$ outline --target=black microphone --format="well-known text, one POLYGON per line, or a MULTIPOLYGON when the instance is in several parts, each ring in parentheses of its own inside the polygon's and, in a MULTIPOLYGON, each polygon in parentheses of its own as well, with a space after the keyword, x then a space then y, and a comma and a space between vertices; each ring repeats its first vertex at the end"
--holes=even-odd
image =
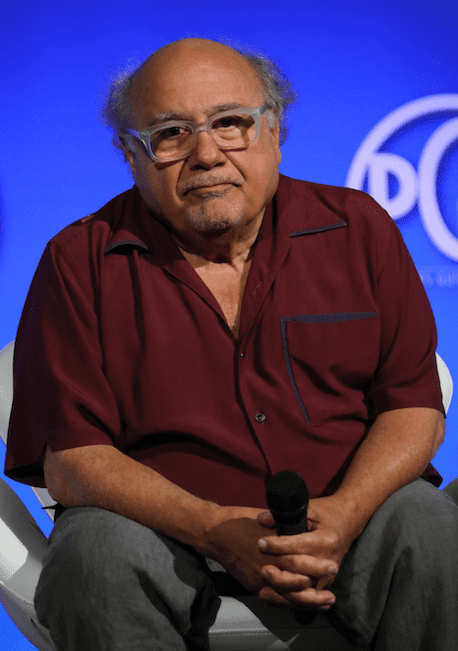
MULTIPOLYGON (((292 471, 280 471, 266 481, 266 502, 275 522, 277 535, 295 535, 300 533, 307 532, 307 513, 309 498, 309 492, 303 479, 296 473, 292 471)), ((317 615, 314 611, 295 611, 295 618, 299 624, 306 625, 311 624, 317 615)))
POLYGON ((297 473, 290 471, 282 471, 277 473, 267 480, 266 485, 266 501, 269 509, 275 521, 277 535, 293 535, 305 532, 307 531, 307 513, 309 498, 309 493, 304 481, 297 473))

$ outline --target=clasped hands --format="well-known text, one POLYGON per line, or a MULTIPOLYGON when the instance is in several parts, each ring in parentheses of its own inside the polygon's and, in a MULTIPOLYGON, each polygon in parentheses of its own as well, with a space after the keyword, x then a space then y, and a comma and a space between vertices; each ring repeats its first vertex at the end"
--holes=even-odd
POLYGON ((217 525, 218 550, 214 557, 242 584, 261 598, 277 606, 297 609, 327 611, 335 602, 335 596, 329 589, 338 573, 339 567, 354 538, 332 496, 310 500, 308 512, 308 532, 292 536, 277 536, 274 529, 274 522, 270 512, 251 508, 223 507, 227 516, 217 525))

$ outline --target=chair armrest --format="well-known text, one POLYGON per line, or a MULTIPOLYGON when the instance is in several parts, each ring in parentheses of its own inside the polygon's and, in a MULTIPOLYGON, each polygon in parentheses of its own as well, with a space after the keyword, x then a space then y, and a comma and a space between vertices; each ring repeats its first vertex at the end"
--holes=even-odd
POLYGON ((7 440, 7 433, 13 395, 13 364, 14 340, 0 350, 0 436, 5 445, 7 440))
POLYGON ((0 590, 14 593, 28 600, 33 601, 33 597, 47 543, 46 538, 32 516, 14 491, 7 483, 0 478, 0 590))
POLYGON ((47 631, 41 626, 37 619, 34 607, 34 595, 42 565, 42 561, 47 545, 46 538, 25 506, 13 490, 7 483, 0 479, 0 602, 12 620, 23 634, 41 651, 56 651, 47 631))
POLYGON ((455 502, 458 506, 458 478, 457 478, 451 482, 446 486, 442 490, 449 495, 455 502))
POLYGON ((438 372, 440 380, 444 410, 446 414, 447 412, 452 398, 453 392, 453 382, 451 374, 447 366, 443 360, 437 352, 436 354, 436 359, 438 372))

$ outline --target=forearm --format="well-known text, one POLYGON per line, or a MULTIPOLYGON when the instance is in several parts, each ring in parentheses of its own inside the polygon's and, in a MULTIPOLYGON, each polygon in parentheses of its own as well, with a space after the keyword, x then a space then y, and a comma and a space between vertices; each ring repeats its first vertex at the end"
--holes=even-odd
POLYGON ((258 549, 258 540, 273 531, 257 522, 257 517, 263 510, 249 507, 221 506, 196 497, 169 481, 160 474, 125 455, 114 447, 103 445, 95 445, 54 452, 47 448, 45 459, 45 479, 51 496, 66 507, 93 506, 112 511, 193 547, 202 554, 218 561, 251 591, 257 592, 265 585, 261 573, 263 566, 275 560, 258 549))
POLYGON ((359 448, 339 488, 333 496, 354 530, 354 539, 360 534, 370 518, 392 493, 417 478, 426 468, 443 439, 444 421, 442 414, 434 409, 422 408, 409 408, 390 411, 380 414, 374 422, 366 438, 359 448))
POLYGON ((192 546, 203 553, 207 553, 209 524, 216 518, 221 507, 194 496, 171 482, 153 470, 132 459, 113 447, 104 445, 95 445, 53 452, 47 447, 45 459, 45 479, 51 496, 65 507, 86 506, 94 506, 115 512, 192 546))

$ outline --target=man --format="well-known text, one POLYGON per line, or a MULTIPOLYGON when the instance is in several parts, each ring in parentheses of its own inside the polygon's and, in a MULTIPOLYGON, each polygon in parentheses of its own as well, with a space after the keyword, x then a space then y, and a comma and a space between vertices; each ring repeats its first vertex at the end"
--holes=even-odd
POLYGON ((438 478, 429 464, 443 438, 444 425, 435 358, 435 328, 427 299, 397 230, 387 215, 364 193, 279 178, 281 110, 280 80, 267 65, 210 40, 184 39, 159 50, 112 93, 107 112, 132 170, 135 186, 96 213, 65 229, 48 246, 33 282, 18 333, 15 366, 16 388, 6 465, 8 476, 47 486, 52 497, 67 509, 56 521, 36 596, 37 613, 60 649, 204 649, 215 588, 204 558, 216 561, 243 586, 276 606, 328 611, 353 641, 380 649, 456 649, 457 564, 443 545, 457 537, 457 508, 420 475, 438 478), (264 482, 272 473, 286 468, 299 472, 310 487, 309 533, 276 538, 271 515, 265 511, 264 482))

